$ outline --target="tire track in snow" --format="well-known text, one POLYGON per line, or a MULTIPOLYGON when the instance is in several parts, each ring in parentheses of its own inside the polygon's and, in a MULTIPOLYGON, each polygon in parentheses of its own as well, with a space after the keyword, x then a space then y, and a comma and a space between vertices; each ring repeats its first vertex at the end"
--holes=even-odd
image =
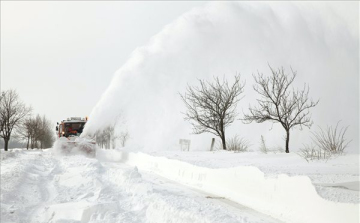
POLYGON ((30 210, 27 211, 27 219, 29 219, 29 222, 44 222, 43 215, 43 210, 48 208, 51 204, 57 192, 53 184, 54 178, 54 173, 59 172, 58 167, 58 161, 50 156, 50 154, 46 154, 44 157, 44 161, 37 165, 37 171, 39 171, 39 179, 37 184, 39 188, 40 194, 40 201, 35 205, 29 208, 30 210))
MULTIPOLYGON (((184 222, 265 222, 270 223, 277 222, 281 222, 281 221, 264 214, 258 212, 254 210, 226 199, 220 199, 213 195, 178 183, 167 179, 148 171, 138 171, 137 167, 132 167, 126 164, 108 162, 110 163, 102 163, 109 167, 121 169, 128 169, 140 175, 143 181, 150 185, 153 194, 157 194, 157 196, 165 198, 165 203, 170 206, 173 204, 176 210, 176 202, 172 202, 166 199, 166 197, 172 197, 178 200, 179 203, 183 202, 183 206, 180 204, 179 209, 183 208, 187 211, 200 216, 200 218, 195 221, 192 219, 185 220, 184 222), (204 213, 194 213, 198 211, 204 213), (218 211, 218 216, 214 212, 218 211), (188 205, 188 207, 184 207, 184 206, 188 205)), ((177 214, 182 218, 181 214, 175 213, 182 211, 172 210, 163 206, 164 210, 154 210, 153 211, 159 211, 161 216, 158 222, 176 222, 164 212, 169 211, 173 211, 175 215, 177 214)))
POLYGON ((102 162, 96 159, 92 159, 81 156, 54 157, 50 152, 36 153, 24 152, 9 162, 1 163, 6 169, 0 179, 8 180, 2 188, 7 186, 12 188, 3 191, 1 203, 2 207, 1 222, 57 222, 68 223, 72 222, 109 223, 117 222, 128 223, 146 222, 151 223, 171 222, 176 223, 207 223, 216 222, 233 223, 237 222, 256 223, 265 222, 270 223, 279 221, 244 207, 237 206, 224 199, 210 199, 206 197, 211 195, 200 192, 145 171, 140 171, 135 167, 120 163, 102 162))
POLYGON ((40 151, 29 151, 20 153, 15 157, 2 163, 1 186, 2 192, 1 207, 2 205, 1 214, 2 222, 37 222, 34 218, 33 213, 45 202, 49 199, 49 194, 46 186, 49 180, 47 179, 51 172, 51 167, 54 166, 51 159, 44 153, 40 151))

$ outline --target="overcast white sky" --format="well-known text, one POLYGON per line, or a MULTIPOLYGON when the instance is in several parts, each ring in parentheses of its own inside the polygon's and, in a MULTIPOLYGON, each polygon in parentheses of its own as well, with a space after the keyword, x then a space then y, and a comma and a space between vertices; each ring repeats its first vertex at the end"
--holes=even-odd
POLYGON ((152 36, 161 31, 164 26, 170 23, 183 13, 206 3, 207 2, 122 2, 78 1, 74 2, 38 1, 21 2, 1 1, 1 90, 16 89, 23 101, 32 106, 34 113, 46 114, 54 123, 70 116, 88 116, 110 83, 114 72, 124 64, 134 49, 147 43, 152 36))

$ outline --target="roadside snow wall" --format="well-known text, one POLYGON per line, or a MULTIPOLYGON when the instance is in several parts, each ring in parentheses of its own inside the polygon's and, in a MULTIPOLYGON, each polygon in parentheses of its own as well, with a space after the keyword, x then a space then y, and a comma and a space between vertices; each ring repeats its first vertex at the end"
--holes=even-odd
POLYGON ((279 175, 276 177, 265 177, 263 172, 255 167, 242 167, 213 169, 195 166, 187 163, 162 157, 155 157, 140 152, 104 151, 99 150, 97 155, 98 159, 107 161, 122 162, 131 165, 136 166, 140 169, 153 172, 163 177, 217 196, 221 196, 269 215, 289 223, 337 223, 342 222, 351 223, 355 223, 359 222, 359 204, 339 203, 326 200, 320 197, 317 193, 309 178, 305 176, 300 176, 290 177, 286 175, 279 175))

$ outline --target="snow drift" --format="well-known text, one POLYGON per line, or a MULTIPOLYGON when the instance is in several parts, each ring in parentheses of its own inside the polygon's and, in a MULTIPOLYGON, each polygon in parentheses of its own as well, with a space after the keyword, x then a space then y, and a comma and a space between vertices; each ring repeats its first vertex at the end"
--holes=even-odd
POLYGON ((275 223, 279 221, 257 212, 246 209, 239 210, 229 205, 206 198, 203 193, 195 192, 187 188, 146 172, 130 166, 119 163, 107 162, 101 162, 97 159, 87 158, 81 155, 56 157, 48 150, 32 150, 19 152, 16 158, 9 157, 1 161, 1 197, 0 201, 1 209, 1 223, 21 222, 94 223, 112 223, 117 222, 128 223, 151 222, 158 223, 164 222, 183 223, 209 223, 213 222, 236 223, 240 222, 253 223, 265 222, 270 223, 275 223))
POLYGON ((77 137, 73 137, 65 138, 66 137, 61 137, 56 140, 52 149, 52 153, 57 156, 68 155, 84 155, 90 157, 95 157, 96 153, 98 149, 97 145, 90 139, 77 137))
MULTIPOLYGON (((110 85, 92 112, 85 129, 85 133, 92 134, 114 123, 119 116, 121 120, 116 126, 116 132, 128 131, 130 136, 129 144, 136 147, 154 150, 159 149, 168 149, 176 147, 180 139, 191 139, 191 149, 209 149, 212 135, 191 135, 191 126, 183 120, 185 108, 178 93, 184 93, 187 84, 198 85, 198 79, 210 80, 215 76, 224 76, 231 80, 236 73, 240 73, 246 82, 245 93, 246 97, 238 104, 238 113, 246 112, 249 104, 255 104, 257 96, 252 89, 253 79, 251 75, 258 72, 269 74, 268 64, 276 68, 282 66, 289 72, 291 66, 298 74, 294 87, 302 87, 304 82, 310 84, 310 96, 316 100, 320 98, 320 104, 312 110, 314 123, 321 126, 334 125, 340 119, 344 125, 350 125, 348 137, 354 140, 350 145, 353 152, 358 150, 359 115, 358 75, 359 71, 358 40, 358 3, 341 3, 341 7, 335 3, 307 3, 215 2, 201 8, 197 8, 183 15, 167 26, 159 33, 153 37, 147 45, 137 48, 126 63, 116 72, 110 85)), ((275 124, 272 129, 271 123, 245 125, 237 121, 228 129, 227 137, 237 134, 245 137, 255 144, 260 141, 260 135, 264 135, 269 144, 276 146, 284 144, 281 137, 284 133, 280 126, 275 124)), ((308 140, 309 130, 292 134, 290 143, 293 149, 299 147, 308 140)))
POLYGON ((293 223, 317 223, 321 222, 325 223, 336 223, 340 222, 355 223, 359 221, 359 204, 342 203, 325 200, 318 195, 308 176, 296 176, 290 177, 282 173, 276 177, 265 177, 263 172, 256 167, 246 166, 242 166, 230 168, 219 168, 215 169, 200 167, 184 162, 161 157, 155 157, 139 152, 135 153, 134 152, 111 151, 100 151, 97 155, 98 159, 106 161, 118 161, 126 163, 147 171, 151 171, 171 180, 191 186, 202 191, 225 197, 238 203, 257 210, 286 222, 293 223))

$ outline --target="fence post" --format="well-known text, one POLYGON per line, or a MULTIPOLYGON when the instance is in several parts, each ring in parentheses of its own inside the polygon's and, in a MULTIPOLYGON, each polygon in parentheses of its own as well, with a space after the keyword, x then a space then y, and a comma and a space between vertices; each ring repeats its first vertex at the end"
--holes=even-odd
POLYGON ((211 146, 210 151, 213 151, 214 144, 215 142, 215 138, 212 138, 211 146))

